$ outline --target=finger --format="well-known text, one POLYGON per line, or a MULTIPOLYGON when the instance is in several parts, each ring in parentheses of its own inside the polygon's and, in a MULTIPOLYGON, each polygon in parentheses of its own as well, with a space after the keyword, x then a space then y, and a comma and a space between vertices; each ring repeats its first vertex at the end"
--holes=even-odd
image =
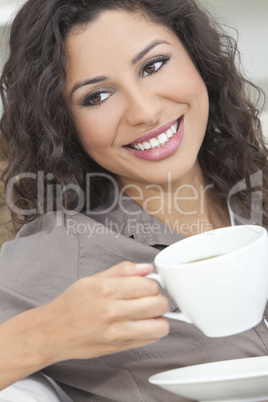
POLYGON ((107 332, 107 341, 112 344, 121 346, 133 344, 139 342, 150 342, 168 335, 170 327, 167 319, 160 317, 162 318, 150 319, 146 320, 128 321, 118 322, 113 325, 110 325, 109 329, 107 332))
POLYGON ((129 322, 127 325, 127 329, 131 332, 133 340, 139 339, 143 340, 147 338, 148 340, 155 339, 159 339, 168 335, 170 328, 169 323, 167 319, 162 317, 159 317, 154 319, 140 320, 129 322))
POLYGON ((109 305, 109 316, 112 321, 129 320, 138 320, 156 318, 161 316, 170 310, 169 302, 165 296, 160 294, 156 296, 145 297, 133 300, 128 300, 126 301, 120 300, 113 304, 109 305))
POLYGON ((120 277, 102 278, 98 277, 97 280, 95 279, 96 284, 95 291, 99 298, 118 300, 130 300, 145 297, 159 295, 159 289, 158 284, 154 281, 150 279, 142 277, 136 276, 138 277, 131 277, 120 277))
POLYGON ((109 269, 95 275, 95 276, 108 277, 113 277, 132 276, 143 276, 147 275, 153 271, 153 265, 148 263, 138 264, 128 261, 124 261, 114 266, 109 269))

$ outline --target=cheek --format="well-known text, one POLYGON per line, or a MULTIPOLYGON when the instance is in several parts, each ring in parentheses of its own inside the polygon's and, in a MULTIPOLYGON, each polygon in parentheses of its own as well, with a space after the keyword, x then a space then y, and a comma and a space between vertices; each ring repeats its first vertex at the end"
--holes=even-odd
POLYGON ((95 149, 95 148, 100 149, 106 148, 113 140, 110 129, 108 130, 103 118, 95 120, 89 117, 85 115, 75 116, 76 125, 78 132, 78 136, 83 146, 86 150, 95 149))
POLYGON ((174 94, 180 102, 185 103, 190 109, 194 110, 200 114, 206 113, 208 106, 208 95, 206 87, 201 78, 197 77, 199 78, 191 80, 186 80, 175 87, 174 84, 174 94))
POLYGON ((201 108, 199 113, 204 113, 208 107, 208 95, 206 87, 204 82, 192 63, 187 60, 183 64, 176 63, 169 72, 169 76, 161 83, 162 92, 168 94, 170 99, 179 103, 184 104, 190 107, 194 107, 196 105, 201 108))

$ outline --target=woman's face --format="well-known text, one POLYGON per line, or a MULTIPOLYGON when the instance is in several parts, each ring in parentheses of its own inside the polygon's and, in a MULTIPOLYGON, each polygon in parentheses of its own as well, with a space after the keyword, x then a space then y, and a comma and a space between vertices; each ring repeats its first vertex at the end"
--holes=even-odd
POLYGON ((77 126, 81 143, 89 155, 100 165, 124 179, 155 183, 166 183, 169 171, 173 180, 178 180, 191 173, 197 163, 197 155, 204 137, 208 118, 208 97, 206 87, 184 47, 175 34, 164 26, 151 22, 140 14, 133 14, 123 11, 106 11, 84 29, 77 28, 70 33, 66 41, 67 69, 67 79, 64 95, 77 126))

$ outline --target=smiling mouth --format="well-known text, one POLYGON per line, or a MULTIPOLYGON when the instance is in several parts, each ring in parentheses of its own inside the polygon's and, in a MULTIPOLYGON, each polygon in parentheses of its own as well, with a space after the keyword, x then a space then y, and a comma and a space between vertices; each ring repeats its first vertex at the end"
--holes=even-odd
POLYGON ((180 122, 182 118, 180 118, 167 130, 159 135, 150 139, 150 140, 143 142, 129 144, 128 147, 140 151, 144 151, 157 148, 160 148, 167 144, 171 139, 177 132, 180 122))

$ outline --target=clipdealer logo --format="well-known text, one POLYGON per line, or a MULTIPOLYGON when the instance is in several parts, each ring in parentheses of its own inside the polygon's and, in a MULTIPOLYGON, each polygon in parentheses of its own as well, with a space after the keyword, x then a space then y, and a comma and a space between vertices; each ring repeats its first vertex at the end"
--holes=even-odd
MULTIPOLYGON (((143 210, 153 216, 160 214, 170 215, 174 209, 177 214, 179 223, 179 216, 189 216, 197 214, 201 217, 204 212, 204 205, 206 192, 213 188, 213 185, 202 186, 201 184, 199 189, 191 185, 180 185, 177 189, 172 191, 172 179, 170 171, 168 175, 167 183, 164 189, 161 185, 155 184, 150 184, 146 185, 142 188, 136 184, 130 184, 120 189, 117 184, 115 178, 108 174, 102 173, 87 173, 85 191, 78 185, 73 183, 63 186, 53 183, 54 178, 51 173, 46 175, 41 170, 38 174, 26 172, 13 177, 9 182, 6 188, 6 201, 9 207, 14 213, 27 216, 29 215, 59 212, 63 214, 73 215, 80 212, 84 211, 92 217, 110 212, 118 205, 120 210, 130 216, 134 216, 140 213, 140 211, 129 211, 124 201, 128 198, 125 192, 131 188, 131 192, 136 195, 131 197, 135 201, 143 208, 143 210), (23 210, 14 204, 13 197, 13 188, 21 180, 31 180, 36 181, 37 195, 37 201, 36 208, 23 210), (94 211, 91 207, 90 202, 91 198, 90 193, 92 186, 92 180, 100 180, 104 179, 110 183, 111 190, 113 193, 113 200, 106 208, 94 211), (76 193, 77 205, 73 210, 66 210, 64 206, 64 195, 70 191, 76 193), (153 196, 149 197, 145 197, 144 190, 150 190, 153 196), (153 211, 150 207, 151 203, 156 206, 153 211)), ((244 179, 239 182, 230 190, 227 202, 232 207, 232 197, 236 194, 246 190, 251 192, 251 197, 250 216, 246 217, 239 214, 239 210, 232 213, 233 219, 237 222, 244 225, 249 224, 262 224, 262 187, 263 181, 262 172, 258 171, 250 176, 248 181, 244 179)), ((200 219, 199 226, 199 230, 204 231, 211 230, 207 227, 203 227, 202 219, 200 219)), ((59 218, 59 225, 63 224, 62 218, 59 218)), ((172 230, 176 230, 178 222, 172 230)), ((169 227, 169 220, 166 220, 166 223, 169 227)))

